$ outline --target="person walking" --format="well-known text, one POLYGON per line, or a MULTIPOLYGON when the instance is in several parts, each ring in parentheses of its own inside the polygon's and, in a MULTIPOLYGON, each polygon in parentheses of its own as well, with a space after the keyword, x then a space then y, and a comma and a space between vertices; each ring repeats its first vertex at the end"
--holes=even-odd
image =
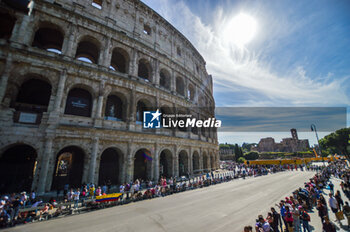
POLYGON ((338 209, 341 211, 343 207, 344 203, 341 196, 340 191, 338 190, 335 195, 335 199, 337 200, 338 205, 338 209))

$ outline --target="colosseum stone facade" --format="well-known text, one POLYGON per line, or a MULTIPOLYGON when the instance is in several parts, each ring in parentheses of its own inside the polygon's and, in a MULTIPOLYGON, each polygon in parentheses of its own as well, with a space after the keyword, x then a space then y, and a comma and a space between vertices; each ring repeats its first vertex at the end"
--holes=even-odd
POLYGON ((216 130, 196 128, 174 129, 143 129, 142 124, 142 109, 159 109, 164 113, 183 113, 190 114, 199 119, 214 117, 215 103, 213 97, 212 78, 206 71, 204 59, 187 39, 162 17, 139 0, 0 0, 0 71, 1 75, 0 94, 1 109, 0 114, 0 170, 2 178, 0 192, 34 189, 40 193, 60 188, 67 183, 75 187, 87 182, 98 184, 109 182, 113 185, 139 178, 157 180, 160 175, 170 176, 193 175, 218 168, 219 159, 216 130))

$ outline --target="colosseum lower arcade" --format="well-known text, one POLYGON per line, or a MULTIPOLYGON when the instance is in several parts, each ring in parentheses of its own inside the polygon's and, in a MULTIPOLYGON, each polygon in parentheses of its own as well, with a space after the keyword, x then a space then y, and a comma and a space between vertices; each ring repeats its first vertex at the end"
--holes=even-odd
POLYGON ((212 78, 206 71, 204 59, 187 39, 162 17, 139 0, 37 0, 33 1, 19 0, 16 5, 7 0, 0 0, 0 134, 0 168, 1 178, 0 193, 35 190, 39 193, 60 189, 66 184, 77 186, 87 183, 116 185, 136 179, 158 180, 161 175, 168 177, 198 174, 217 169, 219 162, 217 131, 212 128, 173 128, 143 129, 143 111, 159 109, 163 114, 189 114, 198 119, 214 118, 215 103, 213 96, 212 78))

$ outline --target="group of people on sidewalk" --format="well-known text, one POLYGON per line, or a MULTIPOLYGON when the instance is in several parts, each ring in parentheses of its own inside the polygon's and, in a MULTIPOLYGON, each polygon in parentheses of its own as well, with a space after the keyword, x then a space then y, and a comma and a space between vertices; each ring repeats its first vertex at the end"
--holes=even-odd
MULTIPOLYGON (((332 182, 328 182, 331 175, 343 178, 344 181, 342 185, 344 193, 348 196, 350 190, 344 186, 350 186, 350 174, 348 164, 343 161, 336 161, 329 164, 327 167, 323 167, 315 176, 305 183, 303 187, 296 190, 289 196, 279 202, 276 206, 279 212, 272 206, 266 217, 259 215, 255 225, 255 232, 298 232, 303 231, 311 232, 310 223, 311 219, 309 212, 316 206, 322 225, 323 232, 335 232, 336 228, 335 224, 329 220, 329 211, 334 213, 338 219, 340 214, 344 214, 348 219, 348 226, 350 221, 350 208, 348 202, 343 202, 340 191, 337 191, 334 196, 334 186, 332 182), (323 195, 323 190, 326 186, 330 190, 328 204, 327 203, 323 195)), ((244 227, 244 232, 248 232, 253 231, 253 227, 249 226, 244 227)), ((337 223, 341 223, 339 219, 337 223)))

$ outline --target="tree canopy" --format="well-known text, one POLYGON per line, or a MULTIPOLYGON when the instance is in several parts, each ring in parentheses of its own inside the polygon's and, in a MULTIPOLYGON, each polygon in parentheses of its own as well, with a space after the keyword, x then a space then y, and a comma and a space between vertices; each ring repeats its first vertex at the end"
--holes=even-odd
POLYGON ((322 150, 327 150, 328 152, 341 154, 346 156, 347 159, 350 159, 350 127, 346 128, 340 129, 330 134, 319 140, 320 144, 322 150))

